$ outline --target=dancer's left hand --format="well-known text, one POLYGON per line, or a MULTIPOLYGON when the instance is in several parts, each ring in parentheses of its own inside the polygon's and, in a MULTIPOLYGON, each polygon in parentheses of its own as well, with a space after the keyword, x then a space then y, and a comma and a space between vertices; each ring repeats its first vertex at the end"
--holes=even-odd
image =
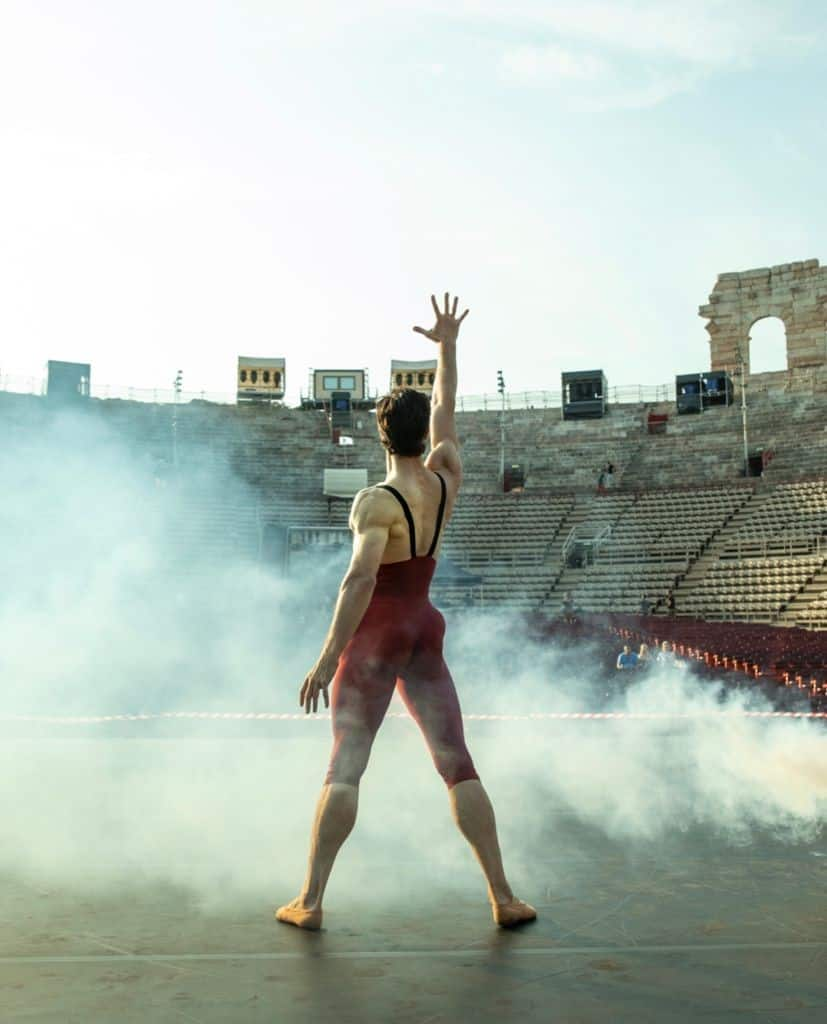
POLYGON ((306 713, 318 711, 319 693, 323 696, 325 708, 329 706, 328 688, 336 670, 336 665, 331 665, 325 661, 320 659, 306 677, 300 692, 300 706, 304 707, 306 713))

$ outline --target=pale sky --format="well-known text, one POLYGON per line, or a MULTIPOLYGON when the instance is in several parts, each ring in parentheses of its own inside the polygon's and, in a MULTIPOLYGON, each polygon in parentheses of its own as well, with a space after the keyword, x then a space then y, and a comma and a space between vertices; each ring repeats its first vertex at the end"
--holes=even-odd
POLYGON ((308 368, 368 367, 374 387, 386 388, 391 358, 428 359, 434 349, 410 326, 431 323, 429 292, 455 291, 472 310, 461 333, 461 392, 494 391, 499 367, 510 390, 558 389, 560 370, 603 367, 612 385, 659 384, 709 365, 708 336, 697 313, 719 273, 815 257, 827 263, 827 133, 825 124, 827 9, 821 2, 736 0, 573 2, 523 0, 298 2, 5 0, 0 8, 0 373, 40 374, 48 358, 91 361, 94 385, 168 386, 180 367, 186 388, 233 392, 237 354, 286 357, 289 400, 306 388, 308 368))

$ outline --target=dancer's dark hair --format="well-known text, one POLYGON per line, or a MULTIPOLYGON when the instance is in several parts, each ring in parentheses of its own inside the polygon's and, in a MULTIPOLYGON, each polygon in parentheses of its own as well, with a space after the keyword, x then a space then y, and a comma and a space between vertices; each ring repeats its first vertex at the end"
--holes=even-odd
POLYGON ((420 456, 424 454, 429 427, 430 413, 430 400, 427 395, 412 388, 397 388, 378 401, 376 408, 376 419, 381 442, 390 454, 400 456, 420 456))

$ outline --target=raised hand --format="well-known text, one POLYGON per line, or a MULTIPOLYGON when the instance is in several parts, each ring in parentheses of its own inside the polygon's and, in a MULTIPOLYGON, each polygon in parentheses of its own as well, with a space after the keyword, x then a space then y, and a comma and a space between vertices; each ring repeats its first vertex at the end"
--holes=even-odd
POLYGON ((457 337, 460 324, 469 313, 467 308, 457 320, 456 314, 458 302, 458 298, 454 297, 452 308, 449 313, 449 293, 445 293, 444 302, 444 311, 441 312, 434 295, 431 295, 431 302, 437 318, 435 326, 429 330, 418 326, 413 327, 414 331, 423 335, 436 343, 455 342, 457 337))

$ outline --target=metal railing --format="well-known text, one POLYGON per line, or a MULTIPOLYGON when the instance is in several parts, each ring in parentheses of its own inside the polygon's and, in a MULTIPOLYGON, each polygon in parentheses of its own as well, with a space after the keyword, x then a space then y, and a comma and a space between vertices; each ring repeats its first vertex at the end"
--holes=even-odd
POLYGON ((827 547, 827 537, 820 531, 820 527, 815 524, 810 528, 791 529, 779 532, 752 532, 746 529, 739 530, 734 539, 726 548, 729 553, 735 552, 738 560, 745 558, 755 558, 794 557, 798 555, 814 554, 820 556, 827 547))
MULTIPOLYGON (((650 403, 675 401, 675 383, 657 385, 638 385, 608 387, 607 400, 609 404, 650 403)), ((558 390, 543 390, 541 391, 514 391, 506 393, 505 404, 507 410, 558 409, 562 408, 562 392, 558 390)), ((502 396, 498 393, 486 393, 479 395, 463 395, 457 397, 457 410, 464 412, 499 410, 502 406, 502 396)))
MULTIPOLYGON (((90 389, 90 397, 100 399, 117 399, 147 403, 166 404, 183 404, 194 400, 211 402, 221 404, 236 404, 236 393, 201 390, 182 390, 177 393, 173 385, 166 388, 141 388, 129 386, 105 385, 92 385, 90 389)), ((5 374, 0 374, 0 391, 45 396, 47 389, 47 381, 45 377, 5 374)))
MULTIPOLYGON (((90 389, 91 397, 99 399, 116 399, 159 404, 171 404, 176 402, 175 386, 156 388, 142 388, 125 385, 93 384, 90 389)), ((609 403, 651 403, 675 400, 674 384, 656 385, 636 385, 609 387, 607 399, 609 403)), ((552 390, 537 391, 514 391, 505 393, 505 410, 561 409, 563 392, 552 390)), ((33 375, 0 374, 0 391, 43 396, 46 392, 47 378, 33 375)), ((498 411, 502 409, 503 397, 497 392, 478 395, 460 395, 457 399, 457 409, 464 412, 481 411, 498 411)), ((176 398, 180 405, 196 400, 222 404, 236 404, 236 392, 224 392, 201 389, 181 391, 176 398)))
POLYGON ((566 538, 561 553, 561 564, 567 567, 570 551, 578 545, 582 547, 584 554, 584 565, 593 564, 602 547, 612 538, 612 525, 605 525, 598 529, 596 533, 583 533, 588 527, 581 525, 572 528, 566 538))

